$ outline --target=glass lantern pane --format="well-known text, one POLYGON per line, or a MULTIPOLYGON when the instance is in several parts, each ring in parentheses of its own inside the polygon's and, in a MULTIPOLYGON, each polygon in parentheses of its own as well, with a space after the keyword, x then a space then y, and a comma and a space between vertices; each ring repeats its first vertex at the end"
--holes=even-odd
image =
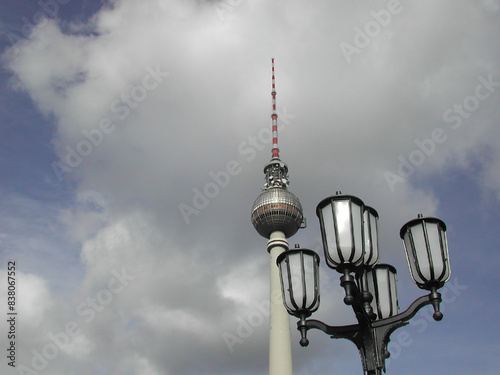
POLYGON ((364 220, 363 228, 365 245, 364 246, 364 259, 363 263, 366 265, 369 265, 372 257, 372 247, 371 228, 371 224, 370 215, 371 217, 369 210, 365 210, 363 214, 364 220))
POLYGON ((368 291, 369 292, 370 292, 373 298, 371 303, 372 311, 378 315, 377 298, 376 291, 374 283, 374 278, 375 276, 373 270, 366 272, 367 283, 368 291))
POLYGON ((309 311, 313 312, 316 311, 319 307, 320 299, 319 280, 319 270, 317 264, 315 266, 314 291, 314 300, 313 300, 309 311))
POLYGON ((379 256, 378 251, 377 222, 377 218, 372 212, 369 208, 365 207, 363 215, 364 219, 363 221, 364 235, 364 251, 363 264, 367 266, 371 266, 375 265, 378 261, 379 256))
POLYGON ((451 270, 449 262, 449 256, 447 240, 446 232, 443 229, 441 232, 441 240, 444 247, 445 266, 446 268, 443 277, 442 281, 444 282, 448 281, 451 275, 451 270))
POLYGON ((362 235, 363 225, 362 217, 363 213, 363 207, 356 204, 352 202, 352 210, 353 230, 354 244, 351 245, 355 248, 350 248, 351 256, 350 261, 355 264, 361 263, 363 259, 364 249, 363 239, 362 235))
POLYGON ((370 215, 371 229, 371 236, 372 256, 372 260, 369 265, 372 265, 378 262, 379 257, 378 240, 378 220, 376 216, 372 215, 370 215))
POLYGON ((433 272, 434 270, 431 280, 435 280, 439 281, 445 271, 444 254, 443 249, 441 245, 441 239, 439 231, 439 227, 437 223, 432 223, 426 222, 426 225, 431 257, 432 258, 433 272))
POLYGON ((416 266, 419 278, 426 282, 432 279, 431 268, 428 252, 427 245, 425 239, 423 226, 421 223, 410 228, 413 240, 414 246, 415 246, 414 251, 416 255, 416 266))
POLYGON ((282 286, 282 294, 286 308, 290 310, 294 310, 294 306, 291 303, 290 295, 289 288, 290 290, 289 279, 288 264, 285 257, 285 260, 284 258, 279 265, 280 266, 280 270, 282 286))
POLYGON ((391 316, 398 314, 399 312, 398 294, 397 287, 397 277, 396 273, 390 272, 389 275, 390 284, 391 296, 391 301, 392 305, 391 310, 391 316))
POLYGON ((291 277, 290 284, 291 282, 291 292, 293 300, 292 303, 300 309, 304 308, 304 297, 305 297, 303 285, 302 272, 302 267, 301 256, 300 252, 289 254, 289 261, 291 277))
POLYGON ((390 294, 390 287, 387 270, 383 269, 377 269, 377 277, 378 299, 379 314, 379 319, 385 318, 390 316, 391 311, 390 294))
POLYGON ((324 243, 325 250, 326 260, 329 266, 334 268, 337 267, 340 262, 338 255, 335 231, 335 226, 333 217, 332 206, 328 205, 321 209, 322 218, 323 222, 321 226, 324 231, 324 237, 326 240, 326 244, 324 243))
POLYGON ((414 251, 414 247, 411 241, 410 234, 408 230, 404 236, 403 240, 407 258, 409 269, 410 267, 410 272, 413 279, 417 284, 421 284, 425 282, 420 276, 418 272, 416 264, 417 260, 414 251))
POLYGON ((350 258, 351 252, 353 245, 352 241, 351 224, 351 212, 349 202, 350 201, 344 200, 342 201, 334 201, 335 221, 336 219, 339 240, 340 250, 344 256, 344 259, 348 260, 350 258))
POLYGON ((306 297, 307 295, 306 303, 304 307, 308 308, 312 307, 315 301, 315 294, 316 296, 315 287, 315 266, 314 257, 308 254, 304 254, 304 271, 306 290, 306 297))

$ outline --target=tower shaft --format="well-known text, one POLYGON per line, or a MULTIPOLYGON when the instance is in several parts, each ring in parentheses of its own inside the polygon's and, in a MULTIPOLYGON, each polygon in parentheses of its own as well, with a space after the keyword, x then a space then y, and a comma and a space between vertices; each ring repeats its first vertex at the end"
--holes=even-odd
POLYGON ((289 315, 285 307, 283 300, 279 270, 276 261, 279 255, 283 252, 289 249, 287 240, 283 232, 275 231, 271 235, 268 245, 268 249, 270 256, 270 317, 269 358, 269 375, 291 375, 293 374, 289 320, 289 315))

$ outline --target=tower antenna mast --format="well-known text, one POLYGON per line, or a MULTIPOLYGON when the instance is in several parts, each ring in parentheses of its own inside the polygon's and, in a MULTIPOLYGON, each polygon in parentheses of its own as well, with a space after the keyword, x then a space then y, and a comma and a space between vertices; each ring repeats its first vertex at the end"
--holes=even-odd
POLYGON ((271 114, 272 122, 272 131, 273 139, 272 154, 272 158, 279 158, 278 135, 277 120, 278 116, 276 106, 276 93, 275 80, 274 57, 272 60, 272 93, 271 91, 272 97, 272 116, 271 114))

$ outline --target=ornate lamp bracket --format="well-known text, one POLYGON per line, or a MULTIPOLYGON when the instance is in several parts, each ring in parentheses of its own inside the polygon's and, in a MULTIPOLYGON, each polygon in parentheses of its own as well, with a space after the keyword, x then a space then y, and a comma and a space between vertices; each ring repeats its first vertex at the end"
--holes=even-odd
MULTIPOLYGON (((390 354, 387 347, 390 340, 390 336, 395 330, 408 324, 408 321, 413 318, 422 307, 431 304, 436 307, 441 301, 441 294, 434 290, 429 295, 423 296, 414 301, 406 311, 388 318, 373 321, 363 308, 362 303, 356 303, 352 305, 359 323, 357 324, 345 326, 330 326, 320 321, 311 319, 307 320, 303 316, 297 324, 297 328, 301 332, 302 336, 300 343, 303 346, 307 346, 309 342, 307 339, 307 331, 310 329, 318 329, 329 335, 333 339, 346 339, 354 343, 359 350, 362 361, 365 374, 372 375, 379 375, 386 371, 385 364, 385 359, 389 358, 390 354)), ((436 314, 435 312, 434 319, 439 321, 442 317, 442 313, 436 314)))

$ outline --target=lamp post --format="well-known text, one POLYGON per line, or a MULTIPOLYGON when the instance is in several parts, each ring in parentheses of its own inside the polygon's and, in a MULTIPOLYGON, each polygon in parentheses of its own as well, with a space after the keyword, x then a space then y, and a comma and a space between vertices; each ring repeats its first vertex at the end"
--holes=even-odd
POLYGON ((450 276, 450 269, 446 233, 446 225, 441 220, 420 215, 403 226, 400 232, 412 278, 419 288, 427 290, 431 293, 417 299, 403 312, 399 313, 396 283, 396 270, 392 265, 378 264, 379 253, 377 228, 378 214, 373 208, 366 206, 359 198, 337 192, 336 195, 325 199, 318 204, 316 212, 320 222, 324 252, 327 265, 341 274, 340 284, 345 290, 344 303, 352 307, 358 323, 345 326, 331 326, 317 320, 307 319, 319 306, 319 257, 314 251, 307 249, 295 249, 286 251, 278 256, 277 263, 280 273, 284 304, 289 314, 299 318, 297 326, 301 334, 300 346, 308 346, 307 331, 311 329, 319 329, 334 338, 343 338, 352 341, 359 349, 365 374, 378 375, 385 371, 385 361, 390 355, 387 348, 391 333, 408 323, 422 307, 431 304, 434 308, 433 318, 438 322, 443 316, 439 309, 441 295, 437 290, 443 286, 450 276))

